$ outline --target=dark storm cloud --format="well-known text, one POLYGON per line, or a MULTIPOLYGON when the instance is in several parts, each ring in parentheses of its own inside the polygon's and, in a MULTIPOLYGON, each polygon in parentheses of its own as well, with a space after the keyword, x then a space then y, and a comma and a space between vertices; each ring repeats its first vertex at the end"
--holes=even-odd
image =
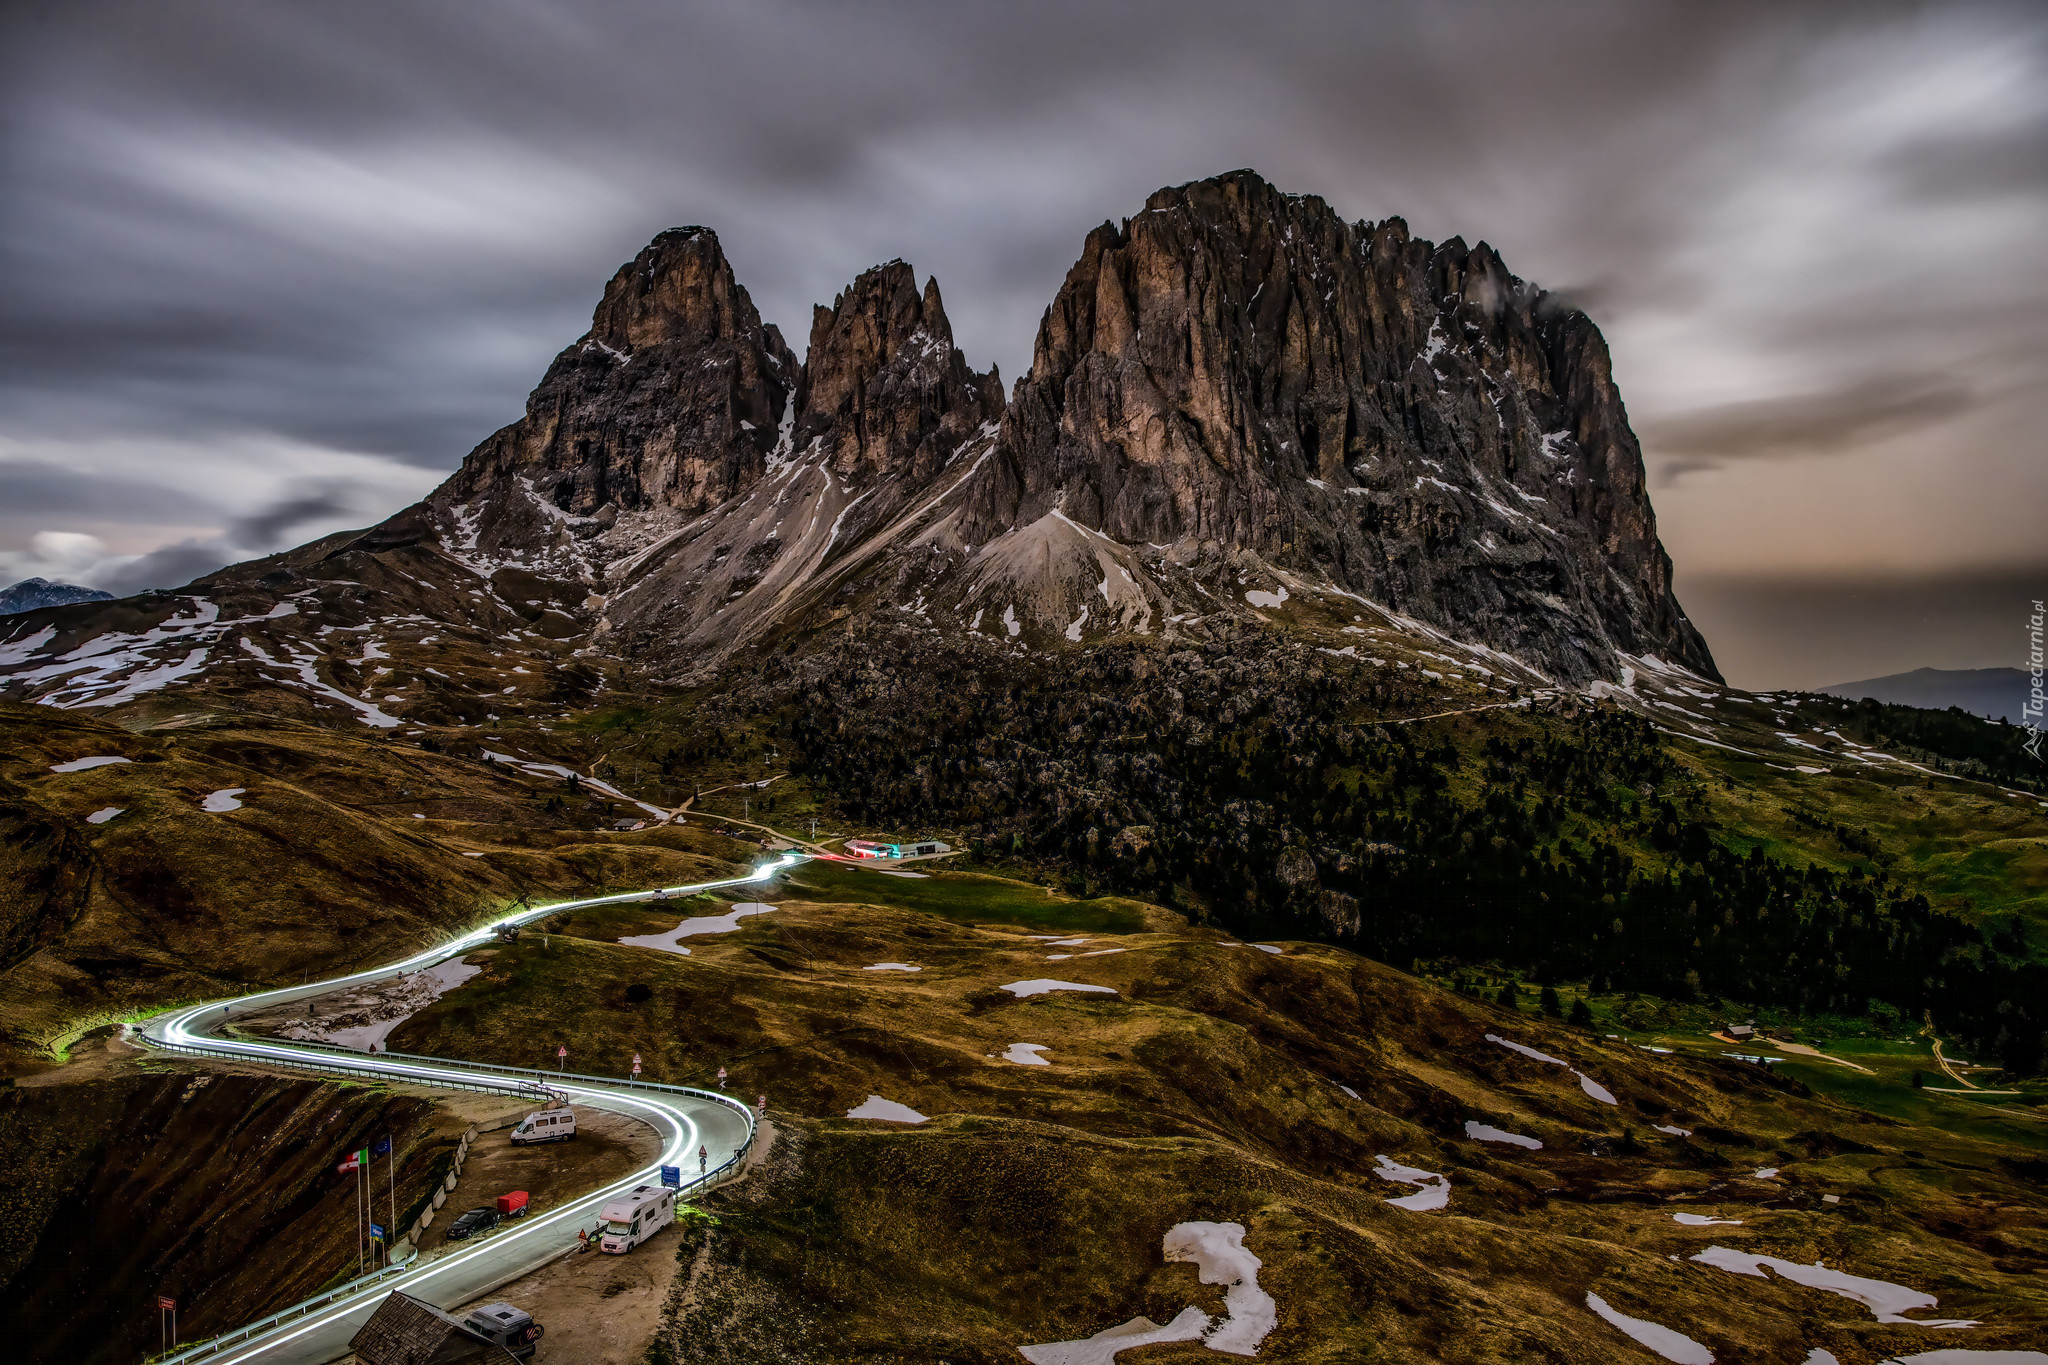
POLYGON ((204 515, 206 504, 181 490, 145 482, 96 478, 90 473, 33 460, 0 459, 0 484, 7 492, 6 506, 0 516, 39 526, 53 514, 74 514, 97 520, 204 515))
POLYGON ((287 543, 286 533, 311 523, 344 518, 366 511, 359 491, 340 483, 325 481, 308 486, 236 520, 231 526, 226 538, 229 544, 255 551, 275 550, 287 543))
POLYGON ((1661 455, 1672 457, 1664 467, 1667 474, 1717 467, 1722 461, 1840 453, 1955 417, 1985 400, 1966 385, 1944 376, 1904 376, 1861 381, 1836 391, 1734 404, 1701 411, 1670 414, 1645 427, 1644 437, 1661 455))
POLYGON ((289 485, 284 495, 236 520, 220 535, 185 538, 137 557, 108 563, 92 576, 92 585, 123 595, 156 587, 176 587, 235 562, 276 552, 301 539, 295 532, 314 524, 332 525, 365 516, 374 504, 367 490, 337 480, 318 480, 289 485))
POLYGON ((97 577, 92 585, 123 597, 153 588, 176 588, 236 561, 236 553, 218 541, 185 540, 152 551, 97 577))
MULTIPOLYGON (((119 468, 210 506, 213 542, 339 460, 372 514, 402 505, 520 407, 551 355, 582 333, 603 280, 657 231, 680 222, 712 225, 764 315, 801 347, 810 312, 869 264, 899 256, 938 279, 969 360, 1020 375, 1040 316, 1092 224, 1133 213, 1154 188, 1245 165, 1356 218, 1403 214, 1420 236, 1491 241, 1519 275, 1568 289, 1607 329, 1632 414, 1680 444, 1649 447, 1655 460, 1727 463, 1735 437, 1856 454, 1847 430, 1935 433, 1926 393, 1879 420, 1852 407, 1895 374, 1948 374, 1960 394, 2014 394, 2042 381, 2048 272, 2011 243, 2039 243, 2044 27, 2029 7, 1994 4, 1294 3, 795 4, 785 0, 500 0, 490 5, 280 5, 264 0, 84 0, 6 8, 0 26, 0 457, 66 465, 87 478, 119 468)), ((2018 420, 1983 433, 1978 485, 2039 455, 2038 437, 2018 420)), ((1687 542, 1689 479, 1658 506, 1680 564, 1714 553, 1711 536, 1687 542)), ((194 517, 180 511, 157 543, 193 541, 194 517)))
POLYGON ((2048 124, 2030 123, 1984 136, 1945 138, 1909 145, 1889 158, 1888 169, 1897 176, 1903 194, 1958 200, 2048 195, 2048 124))

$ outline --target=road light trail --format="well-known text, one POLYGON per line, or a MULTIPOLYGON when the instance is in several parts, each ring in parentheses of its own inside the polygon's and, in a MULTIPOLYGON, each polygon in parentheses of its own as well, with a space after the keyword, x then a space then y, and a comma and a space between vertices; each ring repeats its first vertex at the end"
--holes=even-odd
POLYGON ((551 904, 510 915, 398 962, 342 977, 170 1010, 144 1023, 136 1034, 148 1046, 270 1065, 373 1073, 400 1082, 479 1089, 525 1099, 544 1089, 578 1103, 636 1117, 650 1124, 663 1139, 656 1161, 569 1204, 449 1253, 392 1272, 238 1341, 239 1329, 165 1360, 206 1362, 210 1365, 319 1365, 345 1354, 347 1340, 388 1292, 397 1288, 447 1308, 483 1294, 570 1249, 583 1222, 615 1194, 658 1180, 660 1166, 684 1166, 693 1149, 706 1145, 731 1154, 720 1167, 737 1161, 751 1145, 755 1124, 744 1103, 705 1090, 689 1094, 515 1069, 499 1070, 448 1060, 368 1053, 219 1034, 235 1016, 421 970, 492 942, 500 932, 560 912, 606 904, 654 900, 764 882, 807 857, 791 852, 743 877, 551 904))

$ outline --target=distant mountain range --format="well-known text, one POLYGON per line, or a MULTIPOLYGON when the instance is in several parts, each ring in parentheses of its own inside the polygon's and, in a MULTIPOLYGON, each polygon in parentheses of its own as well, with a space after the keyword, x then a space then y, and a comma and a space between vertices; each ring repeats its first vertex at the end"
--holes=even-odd
POLYGON ((2030 674, 2014 668, 1948 670, 1921 668, 1910 672, 1823 687, 1820 692, 1852 700, 1871 698, 1887 703, 1935 709, 1958 707, 1973 715, 2019 724, 2031 686, 2030 674))
POLYGON ((50 607, 84 602, 113 600, 112 593, 63 583, 54 583, 39 577, 32 577, 20 581, 0 591, 0 615, 15 614, 50 607))

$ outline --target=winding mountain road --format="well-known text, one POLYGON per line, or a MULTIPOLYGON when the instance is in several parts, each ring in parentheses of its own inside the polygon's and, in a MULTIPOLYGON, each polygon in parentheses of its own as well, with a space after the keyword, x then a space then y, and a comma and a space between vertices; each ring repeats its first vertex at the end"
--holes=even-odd
POLYGON ((225 1365, 323 1365, 346 1354, 348 1341, 390 1291, 400 1290, 448 1309, 466 1303, 572 1250, 579 1230, 593 1225, 603 1203, 638 1184, 658 1183, 661 1165, 685 1167, 684 1192, 715 1182, 746 1155, 755 1131, 755 1118, 742 1102, 716 1092, 388 1053, 367 1054, 322 1044, 237 1036, 223 1031, 240 1015, 414 972, 488 945, 502 929, 586 906, 654 899, 759 883, 805 860, 802 854, 787 854, 744 877, 546 905, 505 917, 400 962, 335 979, 174 1009, 150 1019, 134 1032, 137 1042, 166 1052, 503 1094, 513 1100, 536 1100, 542 1086, 578 1105, 628 1115, 651 1125, 661 1137, 661 1153, 653 1163, 580 1198, 448 1251, 396 1266, 163 1359, 225 1365), (710 1149, 710 1174, 696 1179, 694 1155, 700 1146, 710 1149))

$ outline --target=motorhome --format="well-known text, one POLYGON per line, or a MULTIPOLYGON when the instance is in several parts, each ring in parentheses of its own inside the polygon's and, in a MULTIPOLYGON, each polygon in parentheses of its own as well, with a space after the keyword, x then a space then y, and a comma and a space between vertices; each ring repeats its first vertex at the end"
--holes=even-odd
POLYGON ((569 1140, 576 1136, 576 1117, 572 1108, 564 1103, 528 1114, 512 1131, 509 1140, 514 1146, 569 1140))
POLYGON ((674 1221, 676 1190, 654 1185, 641 1185, 624 1195, 607 1203, 600 1212, 601 1241, 600 1250, 623 1255, 674 1221))

